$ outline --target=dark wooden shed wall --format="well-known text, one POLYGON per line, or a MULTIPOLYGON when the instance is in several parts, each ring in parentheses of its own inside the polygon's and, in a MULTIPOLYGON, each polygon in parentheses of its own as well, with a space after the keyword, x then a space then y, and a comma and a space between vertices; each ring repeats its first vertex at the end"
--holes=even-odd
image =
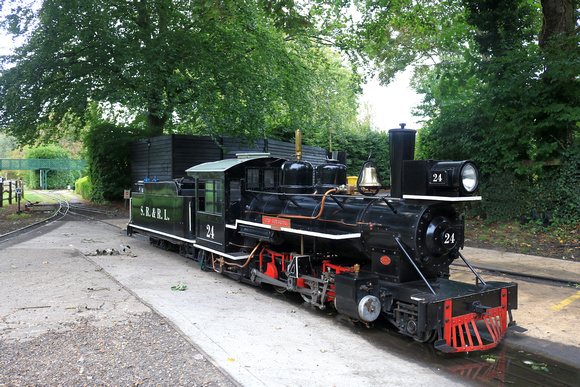
MULTIPOLYGON (((215 140, 211 137, 205 136, 175 135, 174 134, 136 141, 131 144, 131 190, 137 190, 136 183, 146 178, 161 180, 167 180, 186 176, 185 170, 193 166, 206 162, 231 158, 235 158, 237 153, 268 153, 272 156, 288 159, 295 155, 295 144, 267 139, 254 141, 254 146, 250 146, 238 139, 223 137, 215 140)), ((325 162, 327 155, 326 149, 309 146, 303 146, 303 160, 309 161, 314 167, 325 162)))

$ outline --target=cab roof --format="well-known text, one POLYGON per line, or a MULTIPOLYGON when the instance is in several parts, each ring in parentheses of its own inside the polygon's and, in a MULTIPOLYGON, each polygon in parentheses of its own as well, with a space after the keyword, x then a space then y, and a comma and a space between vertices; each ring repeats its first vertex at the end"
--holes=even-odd
POLYGON ((252 161, 260 159, 272 159, 269 153, 240 153, 242 154, 237 154, 237 158, 231 159, 227 159, 211 162, 203 163, 192 167, 186 170, 186 171, 190 177, 193 173, 204 172, 224 172, 238 165, 246 163, 252 161))

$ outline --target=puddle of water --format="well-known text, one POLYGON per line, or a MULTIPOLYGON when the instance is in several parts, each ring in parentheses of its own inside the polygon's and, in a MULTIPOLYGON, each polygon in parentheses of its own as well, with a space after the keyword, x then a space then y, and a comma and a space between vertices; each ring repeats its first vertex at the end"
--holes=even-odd
POLYGON ((398 333, 396 328, 386 321, 381 319, 377 320, 370 329, 359 323, 353 323, 343 316, 337 314, 334 308, 328 308, 322 311, 305 303, 299 295, 292 293, 281 294, 270 288, 265 287, 260 290, 272 297, 282 297, 288 302, 296 306, 306 309, 311 313, 328 318, 348 329, 359 336, 365 341, 360 345, 373 345, 407 360, 420 363, 425 366, 444 370, 450 374, 456 376, 458 380, 474 385, 491 386, 495 385, 500 386, 578 386, 580 382, 580 368, 549 359, 509 345, 504 342, 497 347, 488 351, 457 354, 446 354, 435 349, 432 344, 422 344, 415 341, 398 333))

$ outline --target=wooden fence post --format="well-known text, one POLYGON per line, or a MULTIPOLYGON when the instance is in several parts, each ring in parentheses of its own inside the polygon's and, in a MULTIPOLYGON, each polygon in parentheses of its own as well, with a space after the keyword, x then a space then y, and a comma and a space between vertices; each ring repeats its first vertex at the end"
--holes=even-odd
POLYGON ((20 187, 22 190, 22 197, 24 192, 23 189, 23 181, 19 180, 14 181, 8 180, 10 181, 5 181, 0 177, 0 207, 3 207, 4 200, 7 200, 10 205, 12 204, 13 200, 16 200, 16 189, 20 187), (8 197, 4 198, 3 196, 5 192, 8 193, 8 197))

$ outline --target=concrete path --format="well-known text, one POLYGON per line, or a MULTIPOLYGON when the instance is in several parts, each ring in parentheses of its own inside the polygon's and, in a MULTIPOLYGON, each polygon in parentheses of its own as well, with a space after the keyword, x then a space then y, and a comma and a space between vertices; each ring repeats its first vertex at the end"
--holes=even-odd
MULTIPOLYGON (((521 273, 541 278, 550 279, 564 280, 571 283, 580 283, 580 262, 552 259, 535 256, 473 248, 465 248, 462 253, 472 266, 489 270, 496 270, 499 268, 505 272, 521 273)), ((459 259, 454 262, 460 265, 463 264, 459 259)))

